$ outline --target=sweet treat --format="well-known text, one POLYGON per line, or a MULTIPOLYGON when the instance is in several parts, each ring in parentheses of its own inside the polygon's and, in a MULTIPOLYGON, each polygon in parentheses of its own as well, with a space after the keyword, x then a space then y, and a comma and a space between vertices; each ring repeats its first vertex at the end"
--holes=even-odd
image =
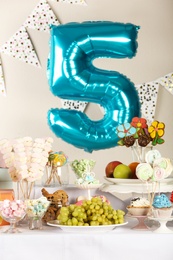
POLYGON ((42 197, 38 199, 28 200, 25 201, 26 207, 27 207, 26 212, 29 218, 35 217, 35 218, 39 217, 37 218, 43 217, 43 216, 47 210, 47 208, 48 208, 50 204, 50 200, 49 202, 46 197, 42 197))
POLYGON ((157 218, 168 218, 172 215, 173 207, 172 209, 172 204, 168 197, 164 194, 159 195, 155 196, 153 202, 152 207, 153 205, 152 212, 154 217, 157 218))
POLYGON ((158 169, 160 170, 160 174, 157 174, 157 172, 158 170, 155 171, 154 179, 158 180, 156 179, 160 178, 158 179, 164 179, 168 177, 172 172, 173 170, 173 166, 170 159, 168 158, 164 158, 163 157, 155 159, 153 163, 153 167, 154 169, 158 169))
POLYGON ((172 190, 170 197, 170 200, 173 204, 173 192, 172 190))
POLYGON ((56 191, 52 194, 50 194, 47 190, 43 188, 42 191, 42 195, 47 198, 48 201, 50 201, 50 203, 49 207, 46 212, 43 218, 43 221, 46 222, 57 219, 58 214, 59 215, 61 207, 64 206, 64 207, 68 205, 68 194, 63 190, 58 190, 56 191))
POLYGON ((33 141, 31 137, 23 137, 25 138, 20 138, 12 140, 2 139, 0 141, 0 151, 2 155, 7 168, 8 168, 11 179, 15 182, 19 181, 24 180, 28 182, 34 182, 42 177, 44 173, 44 169, 46 164, 48 160, 49 152, 51 149, 53 139, 49 137, 45 138, 37 138, 33 141))
POLYGON ((149 127, 145 118, 134 117, 130 123, 125 123, 121 125, 120 125, 116 128, 117 134, 120 139, 118 142, 119 145, 129 147, 135 145, 142 147, 145 147, 150 143, 154 146, 158 144, 163 144, 165 140, 161 137, 164 135, 165 129, 165 125, 163 122, 153 121, 149 127))
POLYGON ((156 159, 161 158, 161 155, 159 151, 157 150, 151 150, 147 152, 145 156, 145 160, 147 164, 148 163, 151 165, 153 165, 153 163, 156 159))
POLYGON ((5 220, 12 219, 19 219, 19 220, 25 216, 26 212, 26 206, 24 202, 20 200, 5 200, 0 202, 0 214, 5 220))
POLYGON ((146 182, 151 180, 153 176, 153 169, 150 164, 146 163, 141 163, 137 165, 136 170, 136 175, 141 181, 145 181, 146 182))
POLYGON ((150 209, 151 208, 150 203, 148 199, 143 197, 137 197, 133 198, 130 202, 130 205, 128 206, 127 207, 128 212, 132 215, 137 216, 144 216, 148 214, 150 209))

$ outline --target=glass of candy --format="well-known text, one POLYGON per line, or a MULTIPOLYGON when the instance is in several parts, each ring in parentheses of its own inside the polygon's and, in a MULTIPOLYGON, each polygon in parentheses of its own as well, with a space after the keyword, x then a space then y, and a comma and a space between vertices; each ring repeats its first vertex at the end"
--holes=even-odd
POLYGON ((48 208, 50 204, 50 200, 49 202, 46 197, 40 197, 42 198, 31 200, 27 200, 25 201, 27 209, 26 210, 29 221, 29 229, 32 230, 37 229, 41 230, 43 228, 42 223, 42 219, 48 208))
POLYGON ((6 233, 19 233, 21 232, 17 229, 16 224, 18 222, 22 219, 23 219, 26 214, 26 207, 23 201, 21 200, 13 200, 11 201, 9 200, 5 200, 0 202, 0 216, 6 221, 10 223, 10 225, 8 229, 3 232, 6 233))

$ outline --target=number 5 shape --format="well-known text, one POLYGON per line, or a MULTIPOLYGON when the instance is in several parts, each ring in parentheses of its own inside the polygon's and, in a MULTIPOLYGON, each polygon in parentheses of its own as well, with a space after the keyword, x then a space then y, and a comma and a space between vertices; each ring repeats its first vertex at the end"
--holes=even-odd
POLYGON ((125 76, 119 72, 103 70, 98 68, 93 65, 93 60, 97 58, 131 58, 136 55, 137 45, 136 39, 139 27, 132 24, 126 24, 110 22, 85 22, 83 23, 72 23, 56 26, 52 26, 51 32, 50 51, 50 56, 48 60, 48 76, 50 88, 54 95, 64 99, 77 100, 95 103, 101 105, 104 109, 105 113, 102 119, 97 121, 90 120, 85 114, 79 111, 63 109, 53 108, 48 111, 48 124, 56 136, 73 145, 86 151, 91 152, 95 150, 105 149, 113 147, 117 145, 118 137, 116 131, 117 126, 126 122, 130 122, 134 116, 140 116, 140 104, 138 95, 133 83, 125 76))

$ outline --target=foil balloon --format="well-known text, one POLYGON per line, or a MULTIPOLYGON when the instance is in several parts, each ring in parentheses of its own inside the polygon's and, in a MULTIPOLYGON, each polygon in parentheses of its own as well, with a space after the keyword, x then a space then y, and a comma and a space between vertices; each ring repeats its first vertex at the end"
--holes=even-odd
POLYGON ((85 113, 79 111, 53 108, 48 111, 48 124, 56 136, 73 145, 86 151, 90 152, 97 150, 105 149, 117 146, 118 137, 116 131, 116 127, 120 124, 131 121, 134 116, 140 117, 140 104, 138 95, 133 83, 125 76, 118 72, 99 69, 93 65, 93 60, 97 58, 131 58, 136 55, 137 45, 137 36, 139 27, 132 24, 126 24, 110 22, 101 22, 72 23, 56 26, 52 26, 51 30, 50 47, 50 53, 48 61, 48 67, 47 72, 51 92, 56 96, 65 99, 83 101, 96 103, 103 107, 105 112, 102 119, 94 121, 87 117, 85 113))

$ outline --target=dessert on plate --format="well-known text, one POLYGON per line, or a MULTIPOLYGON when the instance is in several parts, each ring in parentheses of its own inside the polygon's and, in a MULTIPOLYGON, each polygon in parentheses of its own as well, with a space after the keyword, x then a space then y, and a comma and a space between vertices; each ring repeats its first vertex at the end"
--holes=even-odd
POLYGON ((153 202, 152 207, 153 205, 152 210, 153 216, 156 218, 167 218, 171 217, 173 209, 172 206, 172 204, 168 197, 164 194, 160 194, 160 195, 155 196, 153 202))
POLYGON ((145 216, 149 213, 150 207, 151 209, 150 203, 148 199, 144 197, 136 197, 132 199, 131 198, 130 204, 131 205, 127 206, 128 213, 135 216, 145 216))

